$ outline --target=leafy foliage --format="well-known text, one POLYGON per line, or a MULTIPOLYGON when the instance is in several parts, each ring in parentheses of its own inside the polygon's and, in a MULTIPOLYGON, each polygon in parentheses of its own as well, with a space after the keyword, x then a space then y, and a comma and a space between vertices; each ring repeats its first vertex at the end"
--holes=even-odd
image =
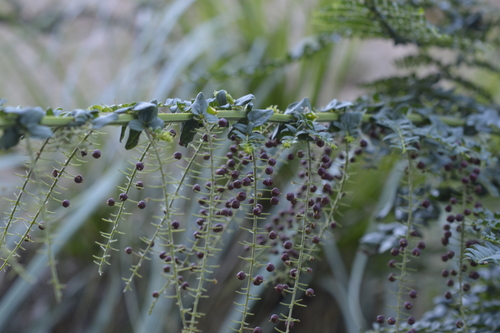
MULTIPOLYGON (((498 71, 494 63, 482 59, 481 51, 485 45, 498 45, 498 38, 491 32, 500 22, 490 13, 479 12, 475 1, 437 1, 342 0, 316 13, 316 22, 321 30, 317 48, 245 71, 250 78, 320 52, 333 40, 332 36, 391 39, 395 44, 415 44, 417 51, 396 63, 410 71, 409 75, 389 77, 364 85, 373 92, 354 101, 333 100, 323 107, 314 107, 314 98, 303 98, 280 111, 279 107, 253 108, 261 102, 252 93, 236 99, 225 90, 217 90, 208 98, 201 92, 188 101, 178 98, 110 105, 92 105, 86 110, 15 108, 0 105, 1 149, 24 149, 29 157, 18 193, 10 202, 0 240, 1 269, 16 277, 29 278, 31 254, 39 251, 44 257, 37 262, 48 263, 55 299, 64 300, 64 285, 73 282, 58 263, 59 240, 66 235, 63 211, 76 212, 75 202, 92 207, 95 215, 86 226, 89 237, 83 232, 75 242, 93 243, 82 260, 93 258, 103 279, 113 279, 110 295, 118 288, 125 290, 124 305, 131 314, 140 312, 131 299, 145 299, 150 316, 161 313, 166 330, 188 332, 233 330, 237 332, 272 330, 283 332, 310 330, 304 323, 322 294, 334 296, 349 332, 367 331, 360 308, 374 293, 360 297, 362 276, 370 275, 371 282, 383 287, 381 275, 387 273, 393 294, 384 295, 390 309, 373 306, 368 321, 373 322, 371 332, 492 332, 498 330, 498 266, 500 237, 497 212, 490 211, 500 191, 497 133, 500 129, 500 109, 489 90, 461 74, 462 66, 498 71), (87 203, 70 193, 91 191, 87 184, 102 182, 99 163, 115 161, 119 156, 126 161, 118 167, 123 178, 104 194, 112 196, 96 208, 103 192, 86 194, 87 203), (413 307, 418 295, 426 294, 426 285, 419 280, 424 274, 437 274, 447 279, 440 289, 433 309, 421 316, 413 307), (125 147, 98 144, 108 124, 121 126, 120 138, 125 147), (453 55, 445 61, 431 51, 431 47, 450 50, 453 55), (378 197, 381 183, 385 193, 374 210, 368 196, 378 197), (425 11, 437 10, 442 17, 431 24, 425 11), (385 181, 384 163, 390 165, 396 175, 385 181), (425 263, 441 260, 443 265, 436 272, 425 263), (128 267, 120 284, 115 267, 128 267), (365 275, 368 258, 376 268, 365 275), (352 272, 348 275, 345 261, 352 259, 352 272), (432 73, 420 74, 421 67, 433 68, 432 73), (90 161, 94 162, 92 171, 83 165, 90 161), (364 181, 375 189, 361 186, 364 181)), ((424 296, 417 298, 421 308, 431 308, 424 296)), ((5 297, 12 309, 15 297, 5 297)))

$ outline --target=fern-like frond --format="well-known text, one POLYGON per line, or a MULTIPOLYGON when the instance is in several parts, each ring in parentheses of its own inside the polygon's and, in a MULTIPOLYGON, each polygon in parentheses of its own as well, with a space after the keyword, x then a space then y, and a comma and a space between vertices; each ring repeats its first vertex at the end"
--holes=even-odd
POLYGON ((473 245, 473 247, 469 248, 465 256, 471 260, 475 261, 479 264, 484 264, 493 263, 500 266, 500 246, 493 244, 490 242, 485 242, 485 245, 477 244, 473 245))
POLYGON ((347 36, 362 38, 388 38, 393 39, 395 44, 402 44, 415 43, 422 46, 429 45, 449 46, 455 41, 449 36, 439 34, 436 28, 426 20, 423 9, 399 3, 395 1, 381 0, 347 0, 343 1, 339 1, 317 12, 315 16, 318 26, 324 31, 332 32, 347 36))

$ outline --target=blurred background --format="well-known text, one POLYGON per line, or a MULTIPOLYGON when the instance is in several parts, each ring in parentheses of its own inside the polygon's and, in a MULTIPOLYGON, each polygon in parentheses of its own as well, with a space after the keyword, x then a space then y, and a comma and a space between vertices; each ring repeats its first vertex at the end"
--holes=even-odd
MULTIPOLYGON (((313 22, 313 11, 331 2, 319 0, 254 0, 250 1, 208 0, 147 1, 117 0, 96 1, 84 0, 63 1, 59 0, 1 0, 0 9, 0 97, 7 100, 7 105, 58 107, 68 110, 99 104, 111 104, 172 98, 191 99, 202 90, 208 97, 214 90, 225 89, 235 97, 251 93, 255 95, 257 108, 276 104, 280 109, 307 96, 316 107, 324 106, 332 99, 353 100, 365 92, 357 84, 391 75, 397 72, 391 61, 413 50, 411 46, 394 46, 391 41, 376 40, 372 41, 346 40, 334 35, 319 36, 313 22)), ((86 203, 87 208, 71 216, 61 215, 61 219, 71 219, 73 229, 61 229, 57 259, 62 281, 66 286, 62 303, 55 304, 50 286, 46 285, 47 274, 42 255, 33 250, 24 260, 36 278, 32 281, 0 272, 0 332, 177 332, 175 324, 170 324, 166 315, 171 310, 157 306, 152 315, 148 315, 152 283, 147 273, 133 292, 123 294, 121 277, 126 275, 129 262, 111 266, 103 276, 98 275, 92 256, 97 250, 94 242, 99 239, 99 222, 105 214, 99 206, 110 194, 111 185, 119 183, 120 175, 115 169, 120 166, 117 157, 126 153, 116 140, 116 133, 109 129, 109 140, 101 143, 108 151, 114 149, 86 180, 86 188, 74 202, 86 203)), ((389 157, 375 170, 365 170, 356 177, 357 197, 348 199, 351 208, 345 212, 346 224, 330 262, 330 270, 312 282, 318 295, 299 316, 307 332, 357 332, 356 327, 367 328, 381 307, 388 302, 382 292, 386 287, 386 256, 369 258, 358 251, 358 240, 371 228, 373 209, 388 197, 381 197, 385 187, 396 187, 398 176, 389 157), (359 304, 344 314, 340 303, 342 287, 358 288, 359 304), (351 316, 356 325, 345 321, 351 316)), ((8 154, 0 153, 1 195, 12 199, 16 180, 11 178, 12 170, 23 173, 21 150, 17 148, 8 154)), ((439 286, 430 285, 422 306, 440 292, 439 286)), ((500 102, 500 84, 492 80, 488 88, 500 102)), ((217 324, 207 324, 207 333, 219 331, 217 324)), ((206 319, 220 324, 225 319, 223 315, 206 319)), ((488 57, 498 57, 498 50, 485 50, 488 57)), ((481 73, 467 73, 477 81, 481 81, 481 73)), ((9 210, 3 201, 2 211, 9 210)), ((263 308, 263 319, 269 313, 263 308)))

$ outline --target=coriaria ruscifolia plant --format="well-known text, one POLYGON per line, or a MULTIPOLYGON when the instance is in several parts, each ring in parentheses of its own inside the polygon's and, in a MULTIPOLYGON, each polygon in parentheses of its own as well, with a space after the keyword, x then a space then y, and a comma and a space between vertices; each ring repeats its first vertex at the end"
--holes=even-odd
MULTIPOLYGON (((498 23, 463 1, 450 1, 455 7, 438 6, 434 1, 342 1, 318 13, 317 20, 325 30, 367 38, 378 37, 391 38, 395 44, 416 44, 419 53, 399 62, 410 69, 432 64, 438 71, 425 76, 413 75, 389 78, 370 84, 375 92, 351 102, 332 101, 322 108, 314 108, 307 97, 281 111, 278 107, 254 108, 255 96, 248 95, 235 99, 223 89, 206 98, 201 92, 193 100, 172 99, 115 105, 95 105, 83 110, 0 107, 1 149, 10 149, 21 143, 28 156, 22 183, 5 217, 0 238, 0 269, 25 276, 24 263, 31 249, 45 252, 56 299, 60 300, 64 290, 54 249, 62 223, 58 211, 78 209, 72 190, 86 189, 96 177, 82 165, 103 163, 112 152, 99 144, 104 126, 121 125, 119 140, 124 142, 127 166, 120 169, 123 177, 114 192, 103 200, 99 238, 92 253, 99 274, 106 276, 109 265, 125 263, 130 267, 120 288, 127 292, 138 290, 138 280, 153 271, 161 277, 147 294, 151 311, 167 303, 177 311, 171 321, 183 332, 206 331, 207 317, 217 315, 225 326, 220 331, 303 331, 304 309, 329 289, 319 288, 329 253, 335 251, 333 240, 343 240, 343 227, 350 227, 348 203, 357 197, 356 178, 365 167, 375 168, 390 159, 400 176, 389 185, 394 195, 375 216, 377 220, 361 239, 360 250, 369 255, 382 254, 388 265, 374 275, 384 274, 394 295, 386 297, 390 306, 371 317, 372 332, 492 332, 499 328, 496 267, 500 258, 499 216, 483 199, 498 195, 500 185, 498 158, 499 107, 485 89, 458 75, 457 69, 464 64, 494 70, 494 66, 480 59, 480 43, 498 45, 486 31, 498 23), (434 280, 442 281, 436 308, 423 315, 415 310, 415 306, 431 308, 421 296, 427 292, 417 276, 429 263, 441 265, 434 280), (457 60, 446 64, 430 54, 428 46, 453 50, 457 60), (233 304, 222 314, 210 310, 221 291, 233 304), (427 21, 421 9, 440 9, 444 18, 434 26, 427 21), (443 80, 474 93, 468 94, 442 87, 443 80), (273 312, 263 314, 258 310, 266 306, 273 312)), ((354 306, 342 312, 344 321, 353 320, 354 306)), ((358 320, 357 331, 368 329, 358 320)), ((334 296, 341 307, 341 292, 334 296)))

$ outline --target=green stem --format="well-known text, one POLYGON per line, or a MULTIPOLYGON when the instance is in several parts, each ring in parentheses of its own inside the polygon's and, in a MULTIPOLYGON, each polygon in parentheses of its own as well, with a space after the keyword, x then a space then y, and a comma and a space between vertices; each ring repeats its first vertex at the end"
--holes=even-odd
MULTIPOLYGON (((93 261, 98 265, 98 269, 99 275, 103 275, 103 268, 105 263, 109 265, 109 262, 106 260, 111 256, 109 253, 110 250, 118 250, 112 247, 112 243, 116 241, 113 237, 118 232, 119 222, 124 214, 125 208, 125 202, 122 202, 116 215, 114 220, 103 219, 104 221, 109 222, 113 224, 113 226, 110 233, 100 232, 104 237, 108 239, 107 244, 97 243, 103 251, 103 255, 101 257, 93 256, 97 260, 93 261)), ((138 169, 134 168, 131 174, 127 175, 128 181, 124 192, 128 195, 138 169)), ((151 147, 151 142, 145 149, 140 157, 139 161, 143 161, 147 153, 151 147)), ((127 281, 125 289, 126 290, 128 289, 131 281, 127 281)))
MULTIPOLYGON (((41 214, 44 221, 45 231, 44 233, 47 250, 47 256, 51 274, 52 282, 54 290, 54 294, 57 302, 60 302, 62 295, 62 291, 63 287, 60 283, 57 271, 56 264, 53 251, 52 250, 52 234, 51 230, 52 224, 47 217, 47 213, 45 204, 42 204, 41 209, 41 214)), ((39 195, 43 194, 41 177, 39 177, 38 170, 35 166, 36 160, 33 155, 31 144, 31 140, 28 136, 27 141, 27 148, 31 158, 33 167, 33 172, 39 195)))
MULTIPOLYGON (((408 273, 407 270, 407 263, 409 263, 408 252, 408 247, 405 247, 402 252, 403 257, 400 269, 401 273, 398 279, 397 305, 396 312, 396 332, 399 332, 400 328, 400 324, 402 312, 402 303, 403 289, 406 289, 405 282, 407 282, 405 278, 408 273)), ((411 156, 410 151, 407 151, 408 163, 408 216, 406 224, 407 229, 405 238, 408 242, 411 236, 411 230, 413 215, 413 175, 412 160, 411 156)))
POLYGON ((190 311, 191 316, 187 330, 187 332, 195 332, 196 330, 197 319, 201 314, 198 313, 199 302, 205 289, 203 287, 205 280, 205 275, 207 272, 207 262, 209 257, 210 243, 210 234, 212 227, 212 220, 214 216, 215 200, 214 201, 216 185, 215 171, 213 150, 214 151, 213 138, 207 123, 203 120, 203 124, 207 135, 207 139, 209 146, 210 156, 209 160, 210 166, 210 177, 211 187, 210 185, 209 211, 204 225, 206 228, 206 233, 204 239, 204 246, 203 251, 204 255, 202 260, 201 271, 198 280, 198 285, 195 290, 194 300, 191 312, 190 311))
MULTIPOLYGON (((52 127, 63 127, 74 121, 73 117, 44 116, 39 124, 52 127)), ((168 123, 172 123, 185 122, 194 116, 190 113, 160 113, 158 117, 168 123)), ((230 121, 246 120, 247 111, 219 111, 217 115, 220 118, 224 118, 230 121)), ((331 122, 339 119, 341 113, 329 112, 321 112, 316 114, 315 122, 331 122)), ((439 119, 444 123, 451 126, 464 126, 467 121, 449 116, 440 116, 439 119)), ((275 114, 267 121, 275 123, 285 123, 295 120, 294 115, 275 114)), ((117 120, 108 124, 122 126, 134 119, 134 116, 130 114, 121 114, 117 120)), ((15 119, 0 118, 0 129, 15 126, 15 119)), ((426 120, 422 115, 412 113, 407 115, 408 119, 413 122, 422 122, 426 120)), ((373 115, 366 113, 361 120, 364 122, 370 122, 373 115)))
MULTIPOLYGON (((459 295, 459 301, 458 299, 459 304, 460 314, 463 324, 463 331, 469 333, 468 329, 467 322, 465 314, 465 310, 463 302, 464 293, 463 288, 464 271, 462 269, 462 263, 464 259, 465 255, 465 230, 466 222, 465 216, 460 225, 461 226, 460 239, 460 253, 458 263, 459 295)), ((466 207, 467 189, 467 185, 463 183, 462 202, 462 213, 466 207)))
POLYGON ((13 222, 15 215, 21 203, 21 200, 28 184, 36 166, 36 164, 41 156, 41 155, 44 150, 50 139, 50 138, 46 139, 37 153, 34 159, 31 154, 32 164, 26 176, 26 180, 24 181, 19 193, 13 205, 11 212, 8 217, 6 223, 5 227, 3 227, 4 231, 2 234, 0 241, 0 248, 2 248, 4 244, 6 238, 8 234, 8 230, 13 222))
MULTIPOLYGON (((247 280, 247 285, 245 289, 245 302, 243 306, 242 318, 238 332, 243 333, 246 325, 245 320, 248 315, 252 315, 249 311, 248 306, 251 296, 250 291, 254 272, 254 268, 259 264, 256 261, 257 232, 258 221, 258 217, 254 214, 252 209, 252 215, 253 217, 251 233, 252 233, 252 242, 250 246, 251 250, 250 259, 246 258, 250 263, 248 275, 247 280)), ((253 208, 254 210, 257 206, 257 180, 255 177, 253 184, 254 201, 253 208)), ((254 178, 257 174, 257 170, 256 159, 254 151, 252 150, 253 172, 254 178)))
MULTIPOLYGON (((41 206, 40 207, 29 223, 28 227, 19 240, 12 251, 10 251, 8 256, 0 267, 0 271, 4 269, 8 264, 8 263, 21 247, 22 242, 28 237, 31 230, 36 223, 37 220, 42 213, 42 210, 44 210, 47 203, 57 185, 59 180, 62 176, 72 160, 75 155, 79 150, 79 144, 73 150, 66 160, 58 174, 55 178, 52 184, 49 188, 47 193, 41 202, 41 206)), ((89 131, 80 142, 81 143, 85 141, 90 135, 93 131, 89 131)))
POLYGON ((291 327, 293 321, 293 311, 294 307, 299 301, 296 300, 300 282, 300 278, 302 269, 302 262, 304 261, 304 257, 306 248, 305 246, 306 240, 306 234, 305 230, 307 222, 307 214, 310 190, 309 189, 312 183, 311 181, 312 175, 312 159, 311 148, 309 143, 307 143, 308 165, 308 178, 307 185, 306 196, 304 200, 304 210, 303 217, 299 220, 302 220, 302 225, 300 226, 298 231, 301 235, 300 239, 300 243, 295 246, 299 251, 297 262, 297 271, 296 276, 294 280, 295 282, 291 292, 291 300, 289 304, 289 310, 286 321, 286 329, 285 333, 290 333, 291 327))
MULTIPOLYGON (((160 232, 161 228, 165 223, 167 219, 171 216, 171 208, 174 201, 183 181, 186 173, 184 174, 178 187, 173 197, 169 203, 169 195, 167 189, 167 179, 165 174, 163 170, 163 165, 156 143, 149 132, 150 131, 146 131, 149 140, 154 149, 162 179, 162 186, 163 194, 166 206, 166 212, 162 220, 156 229, 155 233, 152 239, 153 242, 160 232)), ((187 326, 185 318, 183 314, 184 310, 182 297, 181 293, 180 288, 175 288, 176 292, 177 305, 179 310, 181 314, 181 319, 183 327, 187 326)), ((172 258, 174 258, 176 247, 174 243, 173 232, 172 228, 169 225, 168 230, 169 241, 168 244, 172 258)), ((172 265, 174 277, 176 280, 179 275, 178 267, 173 259, 173 265, 172 265)), ((144 253, 148 253, 151 246, 151 241, 144 253)))

